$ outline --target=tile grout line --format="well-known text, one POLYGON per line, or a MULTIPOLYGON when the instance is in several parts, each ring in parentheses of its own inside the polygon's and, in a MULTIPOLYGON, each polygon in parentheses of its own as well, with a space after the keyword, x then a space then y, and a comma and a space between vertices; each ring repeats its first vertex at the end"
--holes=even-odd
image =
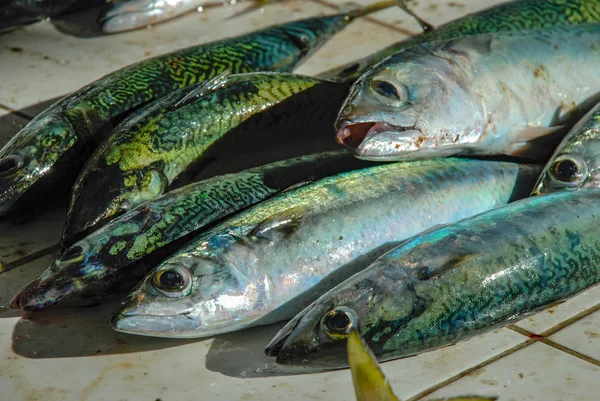
POLYGON ((545 331, 540 334, 543 338, 554 334, 559 331, 576 322, 590 315, 595 312, 600 310, 600 303, 599 303, 587 309, 586 309, 570 318, 563 321, 545 331))
POLYGON ((539 335, 528 331, 515 325, 509 325, 507 328, 528 338, 528 340, 513 347, 455 375, 429 388, 406 400, 407 401, 417 401, 451 384, 475 371, 480 369, 528 346, 534 343, 539 342, 575 357, 584 361, 600 367, 600 361, 578 352, 544 337, 551 335, 584 318, 599 310, 600 310, 600 303, 599 303, 552 327, 539 335))
MULTIPOLYGON (((600 367, 600 361, 594 358, 588 356, 556 342, 545 337, 547 334, 538 335, 531 332, 515 325, 511 325, 507 327, 507 328, 515 332, 540 342, 572 356, 585 361, 592 364, 600 367)), ((565 326, 555 331, 551 331, 555 328, 545 331, 552 334, 567 326, 565 326)), ((594 309, 594 307, 588 309, 594 309)))
POLYGON ((497 361, 522 349, 538 341, 535 339, 530 339, 500 353, 461 372, 421 392, 414 396, 407 399, 406 401, 417 401, 451 384, 464 377, 497 361))
MULTIPOLYGON (((408 36, 414 36, 418 34, 407 29, 402 28, 390 23, 385 22, 373 17, 367 16, 362 18, 360 18, 371 23, 393 30, 408 36)), ((342 7, 335 4, 329 2, 325 0, 311 0, 315 3, 338 10, 342 7)))
POLYGON ((12 262, 6 264, 6 270, 4 271, 9 271, 39 258, 52 253, 60 249, 60 244, 55 244, 42 249, 27 255, 12 262))

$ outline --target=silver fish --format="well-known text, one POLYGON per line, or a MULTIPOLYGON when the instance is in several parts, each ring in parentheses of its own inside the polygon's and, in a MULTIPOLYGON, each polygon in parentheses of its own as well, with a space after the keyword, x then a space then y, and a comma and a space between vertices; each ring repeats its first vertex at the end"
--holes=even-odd
POLYGON ((549 133, 565 133, 561 129, 575 122, 580 115, 591 107, 600 92, 600 65, 596 62, 600 57, 600 24, 585 24, 577 27, 556 27, 525 31, 482 34, 453 40, 421 44, 387 58, 364 74, 353 86, 339 114, 336 124, 338 142, 354 149, 359 158, 374 160, 398 160, 436 157, 463 154, 488 155, 492 154, 523 155, 545 161, 561 138, 549 133))
POLYGON ((568 298, 600 281, 600 188, 573 192, 563 192, 525 199, 419 235, 384 255, 373 264, 323 296, 287 324, 275 337, 267 348, 268 355, 277 355, 277 363, 335 368, 346 366, 345 344, 350 330, 356 328, 380 361, 404 357, 456 343, 516 321, 540 309, 568 298))
POLYGON ((437 224, 453 222, 505 204, 513 197, 523 196, 522 188, 530 188, 538 167, 480 160, 439 159, 421 162, 386 164, 339 174, 282 194, 244 211, 201 235, 182 250, 159 265, 125 300, 119 311, 112 318, 113 327, 118 331, 151 336, 189 338, 210 336, 290 318, 328 289, 366 266, 398 242, 437 224))

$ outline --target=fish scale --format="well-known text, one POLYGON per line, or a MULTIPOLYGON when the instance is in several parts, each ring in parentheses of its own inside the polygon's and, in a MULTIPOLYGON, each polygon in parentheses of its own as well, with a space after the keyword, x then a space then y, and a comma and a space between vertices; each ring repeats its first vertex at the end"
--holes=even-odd
POLYGON ((74 299, 76 295, 88 294, 96 298, 112 291, 114 284, 120 282, 134 284, 148 271, 135 266, 141 263, 153 267, 152 263, 145 263, 148 258, 158 262, 175 250, 202 228, 214 223, 227 215, 257 203, 306 180, 322 177, 353 169, 370 165, 353 157, 349 152, 340 150, 286 160, 232 174, 220 176, 197 182, 170 192, 158 199, 141 205, 67 248, 57 260, 38 278, 26 286, 15 298, 14 306, 26 310, 42 310, 65 298, 74 299))
POLYGON ((352 316, 352 323, 375 352, 378 359, 383 361, 412 355, 458 342, 516 321, 543 308, 572 296, 600 282, 600 207, 600 190, 595 188, 572 192, 563 192, 525 199, 422 234, 390 251, 364 270, 323 296, 284 327, 269 346, 278 354, 278 362, 286 364, 314 364, 331 368, 345 366, 345 361, 339 357, 344 341, 330 339, 319 323, 330 310, 344 310, 352 316), (359 287, 363 289, 360 294, 355 291, 359 287))
POLYGON ((236 215, 200 235, 179 252, 161 263, 126 299, 121 310, 112 319, 117 330, 138 334, 169 337, 203 337, 290 318, 310 300, 361 269, 394 244, 434 225, 457 220, 508 202, 516 186, 529 186, 538 167, 475 160, 442 159, 422 162, 380 165, 335 175, 278 195, 236 215), (154 278, 166 271, 185 271, 192 286, 187 293, 166 295, 154 286, 154 278), (523 183, 516 178, 522 172, 523 183))
POLYGON ((310 18, 273 26, 244 35, 188 48, 141 61, 105 76, 65 97, 34 118, 0 150, 0 216, 33 216, 32 211, 46 207, 48 199, 56 199, 70 187, 84 163, 95 148, 111 133, 111 128, 133 111, 173 91, 211 78, 227 70, 236 73, 259 71, 290 71, 354 19, 370 12, 395 5, 395 1, 386 1, 361 9, 330 16, 310 18))
MULTIPOLYGON (((346 84, 330 83, 313 78, 284 73, 251 73, 220 77, 206 88, 204 84, 174 92, 124 121, 107 141, 99 147, 88 162, 74 185, 66 223, 63 232, 63 244, 69 245, 84 234, 100 227, 112 218, 175 187, 189 182, 194 172, 203 170, 203 159, 210 163, 216 158, 227 160, 234 157, 251 167, 272 161, 277 158, 293 157, 304 154, 330 150, 337 147, 328 134, 338 108, 348 89, 346 84), (254 158, 250 156, 258 152, 264 155, 254 158), (272 151, 265 154, 264 147, 269 147, 272 151), (300 124, 309 115, 310 121, 300 124), (283 148, 280 157, 277 148, 283 148), (239 156, 233 156, 239 148, 239 156), (295 118, 288 115, 293 111, 295 118)), ((225 168, 234 171, 235 163, 230 163, 225 168)))

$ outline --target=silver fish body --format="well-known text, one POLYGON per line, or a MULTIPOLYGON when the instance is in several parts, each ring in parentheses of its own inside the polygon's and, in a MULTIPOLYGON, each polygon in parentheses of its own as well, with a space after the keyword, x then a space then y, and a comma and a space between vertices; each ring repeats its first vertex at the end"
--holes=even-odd
POLYGON ((537 195, 565 190, 576 190, 584 188, 600 187, 600 104, 598 104, 583 117, 569 132, 564 138, 546 165, 533 193, 537 195))
POLYGON ((278 363, 297 365, 313 365, 329 368, 346 367, 345 340, 350 330, 356 328, 380 361, 409 356, 458 342, 518 320, 542 308, 570 297, 600 281, 600 189, 588 189, 576 192, 563 192, 525 199, 462 221, 429 231, 410 240, 386 254, 370 266, 327 293, 292 320, 277 334, 266 350, 271 355, 277 355, 278 363))
POLYGON ((523 196, 519 189, 530 187, 537 167, 498 162, 452 159, 442 159, 412 163, 386 164, 336 175, 279 195, 240 213, 201 235, 179 252, 159 265, 126 299, 111 321, 115 330, 142 335, 188 338, 209 336, 291 318, 305 306, 332 287, 363 268, 399 241, 435 225, 456 221, 507 203, 513 197, 523 196))
POLYGON ((539 144, 537 140, 576 121, 600 92, 600 66, 596 62, 600 56, 600 24, 587 24, 574 27, 557 27, 515 32, 482 34, 454 40, 421 44, 389 57, 365 73, 353 86, 339 114, 336 124, 338 142, 354 149, 359 158, 377 160, 396 160, 428 158, 460 154, 487 155, 491 154, 526 155, 540 159, 551 153, 553 144, 539 144))

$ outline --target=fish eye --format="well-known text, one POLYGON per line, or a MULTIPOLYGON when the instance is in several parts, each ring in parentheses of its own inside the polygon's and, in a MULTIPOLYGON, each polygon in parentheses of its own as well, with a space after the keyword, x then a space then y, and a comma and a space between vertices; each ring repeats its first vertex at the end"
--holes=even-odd
POLYGON ((389 98, 393 98, 394 100, 405 101, 407 94, 407 90, 404 88, 399 88, 395 85, 388 81, 382 80, 374 80, 371 85, 374 91, 378 94, 384 97, 389 98))
POLYGON ((187 295, 187 294, 191 288, 191 275, 187 269, 180 267, 171 268, 160 270, 155 273, 152 278, 152 284, 154 288, 162 294, 168 297, 179 297, 187 295))
POLYGON ((9 173, 22 166, 23 162, 22 161, 19 157, 13 156, 7 156, 7 157, 0 159, 0 175, 9 173))
POLYGON ((60 256, 59 260, 62 261, 67 261, 81 256, 83 252, 83 248, 79 245, 75 245, 70 247, 60 256))
POLYGON ((577 158, 568 155, 564 156, 560 156, 553 164, 549 172, 553 179, 563 184, 570 186, 578 185, 585 178, 586 172, 586 164, 577 158))
POLYGON ((356 315, 351 309, 344 307, 339 307, 330 311, 324 315, 321 324, 323 330, 331 339, 343 339, 347 337, 356 323, 356 315))

